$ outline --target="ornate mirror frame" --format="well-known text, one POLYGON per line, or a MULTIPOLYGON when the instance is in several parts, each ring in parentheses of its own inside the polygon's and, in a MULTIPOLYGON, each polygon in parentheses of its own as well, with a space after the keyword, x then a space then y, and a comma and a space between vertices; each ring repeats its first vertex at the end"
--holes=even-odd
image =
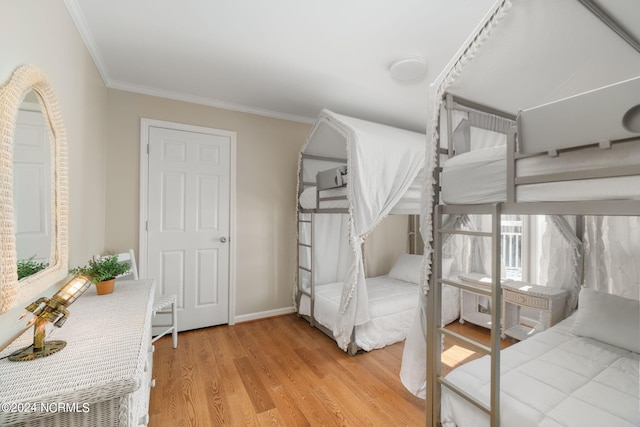
POLYGON ((66 134, 55 94, 44 73, 33 65, 23 65, 16 69, 9 80, 0 90, 0 314, 5 312, 41 293, 64 278, 68 273, 68 187, 66 134), (44 118, 49 128, 52 179, 51 198, 51 223, 52 233, 49 267, 18 282, 13 193, 13 140, 18 111, 25 96, 30 91, 34 92, 39 100, 44 118))

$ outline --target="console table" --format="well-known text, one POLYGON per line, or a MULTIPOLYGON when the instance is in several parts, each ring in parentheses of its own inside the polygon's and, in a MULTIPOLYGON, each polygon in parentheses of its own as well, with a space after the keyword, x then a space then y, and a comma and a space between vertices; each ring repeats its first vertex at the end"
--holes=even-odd
POLYGON ((563 319, 566 300, 569 291, 545 286, 533 285, 525 282, 509 281, 502 285, 503 315, 502 335, 521 340, 525 339, 536 333, 546 329, 563 319), (540 310, 539 322, 534 329, 520 324, 520 307, 528 307, 540 310))
MULTIPOLYGON (((155 284, 153 280, 117 281, 113 294, 98 296, 93 285, 69 308, 69 318, 62 328, 48 328, 47 340, 59 339, 68 342, 64 349, 50 356, 30 361, 14 362, 4 359, 0 360, 0 426, 135 426, 147 424, 152 365, 151 316, 155 284)), ((31 328, 1 353, 1 358, 33 342, 33 333, 31 328)))

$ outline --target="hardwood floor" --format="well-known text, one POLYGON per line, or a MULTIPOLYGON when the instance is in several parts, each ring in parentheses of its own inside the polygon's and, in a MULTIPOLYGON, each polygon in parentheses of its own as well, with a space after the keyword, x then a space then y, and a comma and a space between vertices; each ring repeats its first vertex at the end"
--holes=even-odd
MULTIPOLYGON (((459 365, 469 362, 482 356, 482 354, 473 351, 445 337, 441 359, 441 372, 443 376, 459 365)), ((478 342, 486 346, 490 346, 490 331, 485 328, 469 323, 462 324, 456 321, 446 326, 445 328, 478 342)), ((501 342, 501 348, 503 349, 513 344, 511 341, 502 339, 501 342)))
POLYGON ((170 337, 165 337, 156 342, 153 371, 156 385, 152 390, 149 410, 151 427, 180 426, 259 426, 263 425, 302 426, 324 425, 329 426, 420 426, 425 424, 425 401, 414 396, 406 390, 399 380, 403 343, 351 357, 338 348, 335 342, 293 314, 231 326, 222 326, 180 333, 178 349, 172 349, 170 337))

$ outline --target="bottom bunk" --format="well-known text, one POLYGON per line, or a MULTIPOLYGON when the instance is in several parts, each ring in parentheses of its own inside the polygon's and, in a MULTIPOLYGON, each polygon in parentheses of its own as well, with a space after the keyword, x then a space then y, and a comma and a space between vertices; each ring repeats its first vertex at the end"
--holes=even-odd
MULTIPOLYGON (((500 424, 504 426, 609 426, 629 427, 640 425, 640 334, 638 330, 640 323, 640 302, 584 288, 580 294, 578 311, 558 324, 501 352, 501 375, 500 424)), ((491 382, 490 358, 486 356, 456 368, 444 378, 489 407, 491 382)), ((489 425, 489 415, 445 387, 441 389, 441 422, 444 427, 479 427, 489 425)))
MULTIPOLYGON (((419 286, 421 255, 401 254, 387 275, 367 278, 366 285, 368 298, 369 320, 365 324, 356 325, 352 340, 352 346, 356 346, 358 350, 370 351, 405 340, 418 308, 421 290, 419 286)), ((339 317, 338 312, 343 292, 343 281, 315 286, 314 293, 313 316, 310 295, 301 294, 298 310, 300 315, 313 319, 329 335, 335 328, 339 317)), ((459 318, 459 289, 445 286, 443 297, 443 323, 448 324, 459 318)))

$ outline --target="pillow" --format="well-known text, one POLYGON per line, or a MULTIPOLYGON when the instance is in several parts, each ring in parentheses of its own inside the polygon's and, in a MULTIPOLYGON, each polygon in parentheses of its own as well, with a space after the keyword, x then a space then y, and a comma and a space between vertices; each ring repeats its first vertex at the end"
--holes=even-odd
POLYGON ((470 123, 468 119, 463 119, 456 128, 453 133, 453 143, 455 155, 459 155, 470 151, 470 123))
POLYGON ((640 354, 640 301, 625 298, 587 288, 582 288, 579 295, 578 309, 572 330, 577 335, 592 338, 602 342, 640 354))
POLYGON ((423 256, 403 253, 398 256, 398 257, 388 274, 389 277, 395 279, 420 285, 421 268, 423 256))

